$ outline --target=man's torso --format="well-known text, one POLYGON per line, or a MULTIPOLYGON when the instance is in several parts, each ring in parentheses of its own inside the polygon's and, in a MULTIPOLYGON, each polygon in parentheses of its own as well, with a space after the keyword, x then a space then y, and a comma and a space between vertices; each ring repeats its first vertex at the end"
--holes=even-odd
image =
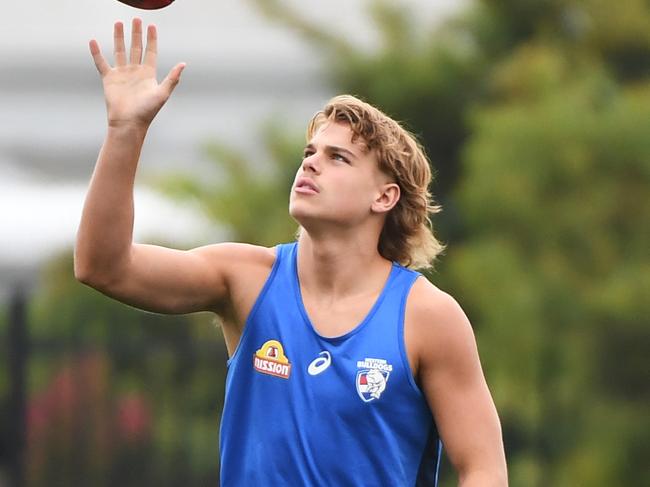
POLYGON ((357 301, 352 313, 345 315, 356 326, 340 328, 345 334, 322 335, 322 329, 314 327, 302 298, 296 270, 294 246, 285 246, 280 265, 274 264, 249 311, 248 321, 229 365, 226 400, 222 425, 222 472, 224 485, 248 484, 263 481, 259 470, 270 469, 268 478, 294 485, 393 485, 413 482, 422 470, 430 480, 440 446, 426 401, 414 381, 403 344, 403 319, 406 297, 417 275, 394 264, 380 296, 357 301), (357 313, 366 313, 360 323, 357 313))

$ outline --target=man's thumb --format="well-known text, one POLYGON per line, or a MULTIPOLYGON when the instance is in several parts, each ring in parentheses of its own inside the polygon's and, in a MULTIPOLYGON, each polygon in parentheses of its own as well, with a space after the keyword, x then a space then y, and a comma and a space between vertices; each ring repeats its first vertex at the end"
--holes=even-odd
POLYGON ((165 78, 162 82, 161 85, 169 95, 171 93, 179 82, 180 80, 181 74, 184 69, 186 65, 185 63, 180 63, 173 67, 165 78))

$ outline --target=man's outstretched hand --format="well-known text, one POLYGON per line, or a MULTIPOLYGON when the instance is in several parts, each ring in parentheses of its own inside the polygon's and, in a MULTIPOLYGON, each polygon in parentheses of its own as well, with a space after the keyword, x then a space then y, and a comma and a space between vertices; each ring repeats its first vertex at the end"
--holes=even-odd
POLYGON ((134 17, 132 23, 131 48, 127 56, 125 45, 123 24, 117 21, 114 26, 114 56, 115 66, 111 67, 101 53, 98 42, 94 39, 89 42, 90 51, 98 71, 102 78, 107 109, 108 123, 111 127, 133 126, 147 128, 167 100, 178 83, 185 64, 180 63, 173 67, 163 81, 159 84, 156 78, 157 50, 157 32, 154 24, 147 27, 147 44, 143 57, 142 20, 134 17))

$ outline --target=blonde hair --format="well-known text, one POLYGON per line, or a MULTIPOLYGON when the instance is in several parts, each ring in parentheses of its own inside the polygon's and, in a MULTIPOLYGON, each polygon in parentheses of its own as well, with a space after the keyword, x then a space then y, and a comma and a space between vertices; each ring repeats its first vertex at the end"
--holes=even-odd
POLYGON ((353 133, 353 140, 361 139, 368 149, 375 151, 379 164, 379 169, 391 177, 400 188, 401 194, 397 204, 387 215, 378 243, 378 252, 386 259, 397 262, 409 268, 420 269, 432 267, 435 259, 445 248, 433 235, 430 215, 441 211, 441 207, 431 203, 431 195, 428 189, 432 176, 429 161, 422 146, 418 142, 413 134, 404 129, 400 124, 376 108, 355 97, 348 95, 341 95, 331 99, 324 108, 313 117, 307 128, 307 137, 308 141, 326 123, 332 121, 348 123, 353 133))

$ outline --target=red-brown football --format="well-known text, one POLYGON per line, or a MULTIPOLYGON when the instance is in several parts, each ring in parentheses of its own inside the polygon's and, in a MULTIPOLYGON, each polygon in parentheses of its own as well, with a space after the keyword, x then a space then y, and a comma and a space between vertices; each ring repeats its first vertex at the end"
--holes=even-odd
POLYGON ((168 6, 174 2, 174 0, 117 0, 123 3, 129 5, 136 8, 150 10, 160 9, 168 6))

